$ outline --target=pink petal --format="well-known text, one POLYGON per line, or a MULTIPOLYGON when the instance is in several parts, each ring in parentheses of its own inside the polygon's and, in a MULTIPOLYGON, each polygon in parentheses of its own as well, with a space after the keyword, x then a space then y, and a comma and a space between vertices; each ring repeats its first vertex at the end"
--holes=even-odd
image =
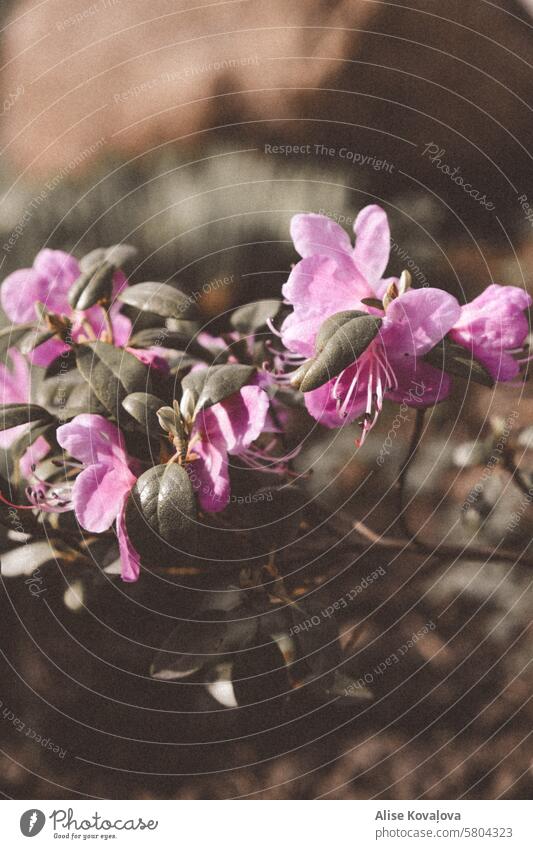
POLYGON ((3 309, 11 321, 18 324, 37 320, 35 306, 37 301, 44 303, 49 302, 49 284, 47 279, 32 269, 22 269, 14 272, 7 277, 2 284, 0 296, 3 309))
POLYGON ((19 403, 29 402, 30 377, 28 364, 24 356, 17 349, 13 347, 8 350, 5 364, 0 363, 0 404, 19 403), (12 361, 12 369, 6 368, 8 359, 12 361))
MULTIPOLYGON (((45 367, 49 365, 62 354, 70 350, 70 346, 59 339, 54 337, 48 340, 37 347, 29 354, 28 358, 33 365, 45 367)), ((73 339, 75 335, 73 332, 73 339)))
POLYGON ((8 448, 18 439, 23 435, 27 428, 27 425, 22 425, 0 431, 0 448, 8 448))
POLYGON ((263 432, 269 408, 269 397, 259 386, 246 386, 223 401, 210 407, 202 414, 203 420, 198 423, 199 429, 206 434, 206 441, 210 440, 219 444, 223 444, 226 451, 231 454, 237 454, 241 452, 263 432))
POLYGON ((152 346, 146 349, 134 348, 127 346, 124 349, 137 358, 141 362, 150 368, 153 368, 164 373, 168 373, 170 369, 168 361, 165 357, 168 350, 157 346, 152 346))
POLYGON ((191 450, 198 455, 198 459, 190 463, 188 469, 189 475, 201 509, 206 512, 220 512, 226 507, 230 496, 230 487, 228 471, 228 457, 223 445, 207 441, 202 441, 194 445, 191 450))
POLYGON ((94 414, 80 414, 69 422, 57 428, 56 437, 59 444, 73 457, 86 465, 95 464, 114 464, 128 466, 128 459, 123 444, 122 437, 117 427, 102 416, 94 414))
POLYGON ((26 450, 20 459, 19 466, 21 473, 24 478, 28 479, 32 476, 33 467, 37 466, 40 461, 46 457, 50 450, 50 445, 43 436, 39 436, 26 450))
POLYGON ((82 527, 91 532, 100 533, 108 529, 117 517, 123 505, 124 497, 131 489, 135 482, 135 478, 127 467, 114 467, 104 463, 90 465, 76 477, 72 492, 72 501, 77 519, 82 527))
POLYGON ((451 390, 452 384, 450 376, 418 358, 408 357, 403 359, 395 360, 392 364, 399 387, 395 390, 389 390, 385 393, 385 397, 390 400, 413 407, 425 407, 433 405, 447 398, 451 390))
POLYGON ((127 494, 123 502, 117 518, 116 527, 121 563, 121 576, 123 581, 128 582, 133 582, 138 580, 141 566, 139 555, 132 545, 127 532, 125 518, 125 509, 127 498, 127 494))
POLYGON ((377 205, 370 205, 363 208, 359 213, 354 223, 354 230, 356 237, 355 248, 353 252, 353 257, 357 266, 371 285, 375 288, 381 279, 389 261, 390 247, 390 232, 387 215, 383 209, 377 205))
POLYGON ((338 428, 346 424, 350 424, 357 419, 364 413, 367 402, 368 376, 367 370, 363 369, 356 386, 352 392, 344 416, 339 411, 334 391, 342 398, 346 397, 357 371, 357 365, 355 364, 346 369, 339 377, 332 380, 320 387, 304 395, 305 405, 308 411, 314 419, 324 426, 330 428, 338 428))
POLYGON ((420 356, 426 353, 444 337, 458 320, 460 315, 460 306, 455 298, 442 290, 434 288, 412 289, 391 302, 386 311, 380 335, 388 356, 396 358, 404 356, 420 356))
POLYGON ((42 249, 37 255, 33 264, 34 269, 47 279, 52 286, 67 293, 70 286, 80 275, 80 270, 78 262, 75 257, 61 250, 42 249))
POLYGON ((1 294, 2 305, 9 318, 17 324, 36 319, 35 306, 36 301, 43 302, 49 311, 70 315, 72 311, 67 298, 70 286, 79 275, 79 266, 75 258, 64 252, 45 249, 37 255, 32 269, 17 270, 7 277, 2 285, 1 294))
POLYGON ((297 214, 291 219, 290 232, 295 248, 302 258, 317 255, 321 255, 334 258, 339 264, 346 263, 351 266, 350 258, 352 251, 351 241, 348 235, 339 224, 326 216, 314 213, 309 214, 297 214))
MULTIPOLYGON (((15 348, 10 348, 7 353, 6 364, 0 363, 0 404, 25 403, 29 401, 29 384, 30 380, 28 364, 24 356, 15 348), (10 358, 12 365, 12 369, 7 368, 7 363, 10 358)), ((0 430, 0 447, 9 447, 26 431, 27 425, 22 425, 4 430, 0 430)))
POLYGON ((514 379, 519 374, 519 366, 507 351, 522 347, 529 331, 529 326, 525 311, 531 306, 531 297, 521 289, 517 287, 492 284, 479 296, 470 303, 462 307, 460 317, 450 334, 452 339, 466 348, 476 360, 482 363, 496 381, 505 381, 514 379))
POLYGON ((375 294, 353 264, 348 271, 344 267, 340 267, 334 260, 323 256, 313 256, 302 260, 294 267, 287 281, 282 288, 283 296, 294 308, 294 317, 289 316, 281 328, 282 342, 288 349, 309 357, 314 351, 314 340, 319 326, 326 318, 340 311, 361 308, 361 298, 371 297, 375 294))

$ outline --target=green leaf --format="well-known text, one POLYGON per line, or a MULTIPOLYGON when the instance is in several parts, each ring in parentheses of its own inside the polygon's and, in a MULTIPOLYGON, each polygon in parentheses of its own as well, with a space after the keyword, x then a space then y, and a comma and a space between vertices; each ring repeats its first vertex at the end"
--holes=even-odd
POLYGON ((26 451, 40 436, 44 436, 53 425, 53 420, 46 421, 48 422, 36 421, 32 422, 28 429, 11 445, 9 451, 14 462, 18 462, 26 451))
POLYGON ((495 385, 494 380, 484 367, 478 361, 474 359, 464 347, 445 338, 423 357, 425 361, 439 369, 453 375, 470 380, 491 388, 495 385))
POLYGON ((129 496, 126 509, 126 524, 131 542, 139 554, 144 564, 148 566, 160 566, 171 565, 183 558, 183 554, 194 550, 196 538, 196 522, 197 512, 195 496, 187 471, 175 462, 164 465, 158 465, 144 472, 138 479, 129 496))
POLYGON ((158 346, 185 352, 189 356, 209 362, 213 361, 213 355, 188 334, 184 332, 175 331, 171 331, 164 327, 160 328, 147 328, 138 332, 129 340, 128 345, 140 348, 147 348, 151 346, 158 346))
POLYGON ((369 701, 374 698, 373 693, 366 686, 362 685, 355 679, 337 670, 334 674, 333 681, 326 687, 326 695, 335 698, 341 703, 347 703, 357 701, 369 701))
POLYGON ((231 325, 238 331, 243 334, 254 332, 267 327, 267 321, 275 318, 281 306, 281 301, 278 299, 263 299, 243 306, 234 311, 230 320, 231 325))
POLYGON ((156 412, 165 404, 162 400, 151 393, 137 392, 128 395, 123 401, 122 405, 126 411, 141 425, 146 432, 156 437, 160 437, 163 435, 156 412))
POLYGON ((135 392, 150 392, 151 386, 151 380, 149 372, 145 365, 127 351, 101 341, 96 341, 76 346, 76 361, 79 371, 90 386, 100 402, 112 416, 118 416, 122 407, 122 403, 126 396, 135 392))
POLYGON ((194 313, 194 304, 189 296, 169 285, 155 282, 144 282, 124 289, 117 297, 120 301, 141 311, 147 311, 166 318, 186 319, 194 313))
POLYGON ((10 325, 0 330, 0 353, 4 356, 8 348, 17 346, 19 342, 28 332, 36 329, 35 322, 28 322, 20 325, 10 325))
POLYGON ((361 303, 371 307, 383 310, 383 302, 376 298, 369 297, 361 299, 361 303))
POLYGON ((248 608, 241 606, 230 610, 206 610, 201 613, 202 621, 190 620, 182 622, 170 635, 154 658, 150 672, 153 677, 164 680, 178 680, 194 674, 204 667, 213 667, 220 663, 227 654, 246 649, 254 639, 258 628, 258 619, 250 613, 248 608))
POLYGON ((324 321, 320 328, 315 341, 315 349, 317 355, 324 349, 326 344, 339 328, 346 324, 353 319, 368 315, 369 314, 361 311, 349 310, 342 311, 331 316, 324 321))
POLYGON ((110 262, 104 262, 91 271, 83 273, 73 285, 69 291, 68 297, 70 305, 75 309, 84 311, 95 305, 101 300, 106 299, 110 299, 112 293, 113 277, 116 269, 110 262))
MULTIPOLYGON (((257 369, 253 366, 236 364, 209 366, 196 406, 196 412, 209 407, 224 400, 238 391, 245 385, 249 383, 257 369)), ((184 380, 181 385, 186 385, 184 380)))
POLYGON ((22 337, 18 344, 18 348, 22 354, 26 355, 32 352, 37 347, 52 338, 57 334, 52 330, 46 330, 40 331, 34 328, 22 337))
POLYGON ((54 418, 47 410, 40 406, 35 404, 14 403, 10 404, 0 405, 0 430, 6 430, 18 426, 38 422, 41 424, 53 422, 54 418))
POLYGON ((104 262, 110 263, 115 269, 124 268, 132 264, 138 254, 137 249, 133 246, 126 244, 118 244, 105 248, 97 248, 85 255, 79 262, 80 268, 83 272, 91 272, 104 262))
POLYGON ((347 321, 329 338, 321 352, 317 355, 306 372, 300 384, 300 390, 305 393, 318 388, 340 374, 345 368, 354 363, 361 354, 366 350, 377 334, 382 322, 381 318, 365 314, 347 321))
POLYGON ((105 408, 99 401, 89 385, 76 369, 69 369, 62 373, 53 375, 49 377, 40 377, 37 369, 33 369, 33 377, 32 398, 61 420, 66 420, 82 413, 90 413, 101 414, 106 412, 105 408))

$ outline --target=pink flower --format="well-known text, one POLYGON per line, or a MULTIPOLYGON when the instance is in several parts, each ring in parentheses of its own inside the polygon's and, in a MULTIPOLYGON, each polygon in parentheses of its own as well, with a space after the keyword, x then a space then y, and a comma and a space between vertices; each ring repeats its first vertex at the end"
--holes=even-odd
POLYGON ((77 477, 72 488, 72 502, 76 516, 81 526, 88 531, 95 533, 107 531, 115 521, 122 568, 122 580, 135 582, 140 574, 140 560, 128 537, 125 524, 125 507, 129 493, 136 481, 136 477, 130 469, 134 463, 128 456, 123 445, 122 437, 117 427, 100 415, 80 414, 70 422, 59 427, 56 433, 58 443, 73 457, 83 463, 85 467, 77 477))
POLYGON ((334 428, 361 418, 363 431, 360 445, 374 424, 382 408, 383 398, 415 407, 424 407, 437 403, 447 397, 451 388, 451 377, 420 359, 444 337, 459 317, 460 308, 455 298, 444 291, 428 288, 409 291, 392 301, 383 315, 382 325, 376 337, 354 363, 346 368, 336 377, 317 389, 305 394, 306 407, 312 416, 327 427, 334 428))
POLYGON ((201 508, 207 512, 219 512, 225 508, 230 498, 230 486, 228 470, 229 460, 228 455, 241 455, 246 461, 249 447, 254 440, 258 438, 264 429, 269 407, 269 399, 265 391, 258 386, 246 385, 240 390, 224 400, 198 413, 192 426, 189 447, 192 455, 197 457, 189 463, 189 474, 201 508))
POLYGON ((381 298, 394 278, 382 279, 390 254, 390 232, 386 213, 378 205, 371 205, 362 209, 353 224, 356 237, 355 248, 351 244, 349 237, 340 225, 325 216, 316 214, 300 214, 293 217, 291 223, 291 235, 296 249, 303 258, 294 268, 282 291, 286 300, 294 309, 284 322, 282 328, 282 337, 286 348, 307 357, 314 353, 313 341, 322 322, 329 316, 344 310, 367 309, 360 303, 363 298, 381 298))
POLYGON ((466 348, 486 369, 495 381, 508 381, 518 377, 520 361, 514 359, 511 352, 522 348, 529 331, 528 321, 524 311, 530 307, 532 302, 531 296, 518 287, 492 284, 480 295, 471 302, 462 307, 460 316, 450 333, 451 339, 466 348))
POLYGON ((327 318, 340 312, 358 310, 382 317, 382 324, 377 335, 365 351, 338 375, 320 387, 305 393, 306 408, 315 419, 328 427, 334 428, 361 418, 363 429, 361 443, 379 415, 384 397, 412 406, 426 406, 437 403, 449 394, 451 384, 449 376, 420 359, 444 337, 459 319, 461 309, 454 296, 435 288, 408 291, 391 301, 385 311, 365 306, 361 299, 382 297, 393 279, 382 279, 389 253, 390 236, 385 213, 377 205, 362 209, 355 222, 356 246, 352 249, 349 239, 340 226, 321 215, 296 215, 290 228, 296 247, 304 259, 296 265, 282 291, 293 310, 281 327, 281 339, 288 349, 305 357, 315 355, 315 340, 320 327, 327 318))
MULTIPOLYGON (((77 260, 66 252, 44 249, 37 254, 32 268, 18 270, 9 275, 4 281, 1 288, 1 303, 6 314, 15 324, 36 321, 35 306, 37 302, 42 302, 49 312, 67 316, 72 322, 72 337, 75 342, 86 337, 86 330, 83 326, 84 322, 89 324, 96 338, 100 338, 106 331, 103 309, 97 305, 83 312, 73 310, 68 301, 68 294, 71 286, 81 274, 77 260)), ((36 347, 30 359, 37 365, 47 366, 58 356, 69 348, 61 339, 53 338, 36 347)), ((111 307, 110 314, 115 344, 124 345, 128 340, 131 330, 131 323, 127 317, 120 314, 120 304, 115 301, 111 307)), ((114 278, 113 298, 127 285, 125 276, 121 271, 116 271, 114 278)))
MULTIPOLYGON (((8 355, 14 367, 9 369, 6 364, 0 363, 0 404, 23 403, 29 403, 30 395, 30 374, 28 364, 23 355, 15 348, 9 348, 8 355)), ((32 467, 36 465, 48 454, 50 447, 44 436, 40 436, 27 448, 20 461, 20 471, 25 478, 31 477, 32 467)), ((26 432, 28 426, 24 424, 7 430, 0 430, 0 447, 8 448, 26 432)))

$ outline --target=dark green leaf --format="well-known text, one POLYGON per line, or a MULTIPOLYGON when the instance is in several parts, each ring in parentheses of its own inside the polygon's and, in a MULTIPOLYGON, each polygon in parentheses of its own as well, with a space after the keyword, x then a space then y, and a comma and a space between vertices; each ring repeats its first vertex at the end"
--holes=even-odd
POLYGON ((442 371, 473 381, 488 387, 494 387, 494 380, 482 365, 470 355, 465 348, 445 338, 436 346, 424 356, 424 360, 442 371))
POLYGON ((208 376, 210 369, 206 368, 204 369, 199 369, 190 372, 181 380, 181 386, 183 391, 188 390, 190 391, 195 399, 199 398, 201 394, 208 376))
POLYGON ((311 367, 314 363, 314 359, 309 359, 297 368, 290 376, 290 384, 297 389, 300 388, 305 376, 311 367))
POLYGON ((338 639, 338 628, 327 607, 311 599, 293 606, 292 610, 294 623, 291 632, 299 648, 299 657, 314 676, 320 676, 324 686, 333 679, 333 675, 341 660, 341 651, 338 639))
POLYGON ((125 268, 132 264, 138 253, 137 249, 131 245, 123 244, 119 244, 104 248, 98 248, 85 255, 79 262, 80 268, 83 272, 91 272, 104 262, 108 262, 116 268, 125 268))
POLYGON ((196 411, 204 409, 222 401, 241 389, 245 385, 249 383, 256 371, 254 366, 235 364, 210 366, 196 405, 196 411))
POLYGON ((8 348, 17 346, 21 339, 30 331, 35 330, 35 322, 28 322, 20 325, 11 325, 0 330, 0 353, 4 356, 8 348))
POLYGON ((146 432, 156 437, 160 437, 162 433, 157 415, 157 411, 165 404, 162 400, 153 394, 142 392, 137 392, 128 395, 123 401, 122 405, 127 412, 141 425, 146 432))
POLYGON ((371 307, 383 310, 383 303, 379 299, 370 297, 361 299, 361 303, 371 307))
POLYGON ((124 289, 118 297, 122 302, 141 311, 147 311, 163 317, 172 318, 187 318, 193 314, 194 303, 189 296, 169 285, 155 282, 145 282, 124 289))
POLYGON ((9 450, 12 457, 15 462, 19 461, 27 449, 41 436, 45 435, 52 425, 51 421, 46 422, 36 421, 31 424, 26 432, 11 445, 9 450))
POLYGON ((328 341, 307 370, 300 384, 300 390, 305 393, 313 390, 321 386, 340 374, 345 368, 354 363, 357 359, 368 347, 378 333, 381 323, 381 319, 375 316, 363 315, 348 321, 339 328, 328 341))
POLYGON ((0 405, 0 430, 6 430, 18 426, 36 422, 44 423, 53 421, 53 416, 51 416, 47 410, 40 406, 33 404, 14 403, 10 404, 0 405))
POLYGON ((55 332, 50 330, 38 331, 37 329, 33 329, 22 338, 19 343, 18 346, 21 353, 26 355, 32 352, 37 347, 55 336, 55 332))
POLYGON ((61 420, 66 420, 80 413, 90 413, 101 414, 106 412, 105 407, 101 405, 91 388, 76 369, 71 369, 64 372, 43 378, 38 375, 37 369, 33 369, 32 382, 32 398, 61 420))
POLYGON ((195 673, 205 666, 212 667, 220 663, 225 655, 247 649, 257 633, 258 623, 257 617, 253 616, 248 608, 241 606, 230 611, 213 609, 202 613, 202 621, 191 620, 182 622, 171 634, 155 657, 151 669, 151 676, 165 680, 175 680, 187 677, 195 673))
POLYGON ((337 331, 342 326, 353 319, 368 315, 368 313, 354 310, 342 311, 331 316, 324 321, 320 328, 315 341, 315 351, 317 355, 322 351, 329 340, 337 331))
POLYGON ((271 639, 267 641, 257 642, 245 651, 236 655, 233 663, 232 676, 233 689, 236 702, 240 705, 257 705, 267 703, 276 698, 287 694, 290 690, 287 659, 282 649, 283 643, 278 639, 271 639))
POLYGON ((148 369, 138 359, 128 352, 101 341, 78 345, 76 352, 76 360, 79 371, 91 387, 94 393, 103 406, 114 416, 118 416, 124 399, 128 395, 135 392, 150 392, 151 381, 148 369))
POLYGON ((157 346, 185 352, 189 356, 205 360, 209 362, 213 360, 213 355, 196 341, 187 334, 182 332, 171 331, 164 327, 160 328, 147 328, 136 333, 130 340, 128 344, 134 347, 145 348, 152 346, 157 346))
POLYGON ((146 566, 161 566, 170 565, 182 558, 184 551, 190 552, 194 550, 196 534, 196 524, 197 508, 193 489, 186 470, 174 462, 164 465, 158 465, 144 472, 138 479, 129 496, 126 511, 126 523, 130 540, 146 566))
POLYGON ((329 697, 334 698, 341 702, 365 701, 369 701, 373 699, 373 695, 371 691, 357 680, 337 670, 334 674, 333 679, 326 687, 325 695, 329 697))
POLYGON ((69 302, 73 309, 82 310, 86 310, 93 306, 102 300, 109 300, 112 294, 113 278, 115 272, 115 268, 110 262, 104 262, 91 272, 83 273, 73 285, 69 291, 69 302))
POLYGON ((265 299, 244 305, 233 312, 230 321, 231 325, 242 334, 252 333, 266 328, 268 319, 273 320, 279 311, 281 304, 280 299, 265 299))
POLYGON ((228 518, 235 530, 253 530, 258 553, 279 550, 287 546, 297 538, 302 515, 307 499, 304 492, 293 484, 285 487, 263 487, 254 492, 241 496, 233 494, 230 504, 228 518))

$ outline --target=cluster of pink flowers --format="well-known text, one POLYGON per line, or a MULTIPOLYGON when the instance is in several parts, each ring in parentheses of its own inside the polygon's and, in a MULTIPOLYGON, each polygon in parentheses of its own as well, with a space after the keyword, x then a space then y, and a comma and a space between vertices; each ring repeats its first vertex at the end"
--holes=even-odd
MULTIPOLYGON (((386 214, 379 206, 366 206, 355 220, 355 248, 343 228, 323 215, 299 214, 292 219, 291 234, 300 258, 282 289, 286 304, 293 308, 277 332, 287 350, 286 361, 300 366, 306 409, 315 420, 332 429, 357 421, 361 424, 360 444, 374 424, 385 400, 426 408, 444 400, 451 392, 452 376, 427 360, 427 355, 445 341, 461 347, 495 382, 516 380, 526 356, 521 354, 529 331, 526 313, 532 298, 520 288, 492 284, 472 302, 461 306, 454 296, 439 288, 410 288, 408 276, 384 278, 390 251, 390 233, 386 214), (306 391, 305 370, 321 355, 320 340, 325 321, 339 317, 338 329, 367 315, 375 319, 375 330, 362 351, 344 347, 340 366, 306 391)), ((34 480, 36 465, 53 449, 49 440, 41 436, 27 450, 18 466, 27 483, 28 508, 56 512, 73 510, 81 528, 98 535, 115 526, 125 581, 138 579, 141 560, 129 540, 125 518, 127 501, 149 459, 129 456, 120 427, 100 414, 86 412, 57 427, 54 437, 73 473, 58 497, 57 488, 34 480)), ((98 303, 83 311, 71 308, 68 292, 81 274, 77 259, 60 251, 44 250, 37 256, 33 268, 16 271, 4 281, 1 291, 2 306, 14 326, 34 322, 36 302, 68 324, 70 339, 55 335, 38 344, 26 359, 15 347, 10 348, 11 367, 0 365, 0 401, 4 404, 24 404, 30 401, 30 366, 47 366, 71 348, 93 340, 106 340, 132 354, 148 368, 164 374, 169 371, 168 350, 131 347, 132 326, 117 297, 129 285, 121 270, 114 272, 110 305, 106 312, 98 303)), ((169 462, 183 462, 189 472, 200 510, 213 513, 225 509, 230 499, 229 455, 237 455, 259 470, 269 455, 253 445, 265 431, 276 432, 284 417, 275 411, 275 376, 272 371, 256 374, 255 378, 212 405, 199 408, 186 393, 175 411, 188 443, 184 454, 174 454, 169 462)), ((26 428, 22 425, 1 432, 1 445, 8 449, 26 428)), ((220 342, 203 333, 197 339, 215 349, 220 342)), ((279 457, 267 468, 279 474, 286 470, 279 457)), ((225 362, 236 363, 233 352, 225 362)))
POLYGON ((371 205, 361 210, 354 223, 355 248, 344 230, 334 221, 319 214, 300 214, 292 218, 291 233, 295 247, 302 258, 294 267, 282 291, 287 302, 294 309, 281 326, 281 338, 287 348, 305 358, 314 356, 317 333, 327 318, 344 311, 362 311, 382 318, 378 333, 362 355, 323 385, 305 394, 306 407, 313 418, 332 429, 362 418, 362 441, 375 422, 385 398, 412 406, 428 407, 445 399, 450 393, 452 381, 448 374, 425 361, 424 357, 446 337, 463 347, 473 359, 482 364, 495 382, 513 380, 519 375, 520 361, 516 357, 522 350, 528 334, 528 321, 524 311, 531 305, 531 296, 517 287, 492 284, 470 303, 461 307, 455 297, 439 288, 405 289, 397 278, 382 278, 389 261, 391 239, 386 213, 379 206, 371 205), (415 385, 425 389, 421 394, 412 392, 415 385))

